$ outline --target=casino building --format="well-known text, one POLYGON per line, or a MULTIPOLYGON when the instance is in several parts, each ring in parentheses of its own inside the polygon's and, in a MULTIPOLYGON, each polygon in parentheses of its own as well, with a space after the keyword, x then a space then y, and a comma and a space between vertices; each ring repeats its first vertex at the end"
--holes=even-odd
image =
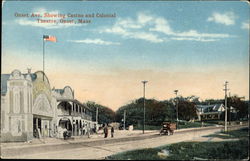
POLYGON ((96 128, 96 122, 92 121, 92 113, 93 111, 84 104, 74 98, 74 92, 68 85, 62 89, 51 88, 48 78, 41 70, 34 73, 30 72, 23 74, 18 70, 14 70, 11 74, 1 74, 1 142, 14 141, 28 141, 34 138, 52 137, 61 138, 63 137, 63 132, 67 130, 72 132, 72 136, 85 135, 87 127, 91 129, 96 128))

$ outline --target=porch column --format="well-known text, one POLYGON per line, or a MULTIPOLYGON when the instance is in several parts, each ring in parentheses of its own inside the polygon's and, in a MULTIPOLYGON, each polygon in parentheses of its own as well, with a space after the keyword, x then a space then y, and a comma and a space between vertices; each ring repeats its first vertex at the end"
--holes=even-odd
POLYGON ((36 126, 37 132, 39 130, 38 127, 38 118, 36 118, 36 126))

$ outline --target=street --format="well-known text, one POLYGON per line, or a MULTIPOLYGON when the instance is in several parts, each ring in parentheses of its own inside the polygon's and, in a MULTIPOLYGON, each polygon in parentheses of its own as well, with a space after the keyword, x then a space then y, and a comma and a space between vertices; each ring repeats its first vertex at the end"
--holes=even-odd
POLYGON ((1 157, 11 159, 9 158, 19 159, 17 158, 34 159, 103 159, 108 156, 116 153, 131 150, 143 148, 150 148, 157 147, 163 145, 175 143, 185 141, 210 141, 214 138, 205 137, 201 137, 207 135, 212 134, 221 130, 224 127, 205 127, 203 128, 196 128, 176 130, 175 134, 170 136, 163 135, 159 136, 159 131, 148 131, 147 130, 145 134, 141 134, 141 131, 135 131, 134 134, 128 135, 121 135, 124 131, 117 131, 116 133, 117 137, 104 139, 102 135, 101 136, 93 137, 89 139, 85 138, 72 139, 66 140, 54 140, 54 143, 49 142, 47 143, 39 143, 31 145, 27 145, 21 144, 18 146, 10 146, 11 143, 3 143, 1 146, 1 157))

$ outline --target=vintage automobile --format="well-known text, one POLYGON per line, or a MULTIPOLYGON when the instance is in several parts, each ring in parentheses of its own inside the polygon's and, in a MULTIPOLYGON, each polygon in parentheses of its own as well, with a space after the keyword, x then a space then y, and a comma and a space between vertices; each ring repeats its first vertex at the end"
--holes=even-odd
POLYGON ((173 135, 174 131, 175 129, 176 131, 176 123, 167 122, 163 122, 162 124, 162 128, 160 130, 160 135, 173 135))

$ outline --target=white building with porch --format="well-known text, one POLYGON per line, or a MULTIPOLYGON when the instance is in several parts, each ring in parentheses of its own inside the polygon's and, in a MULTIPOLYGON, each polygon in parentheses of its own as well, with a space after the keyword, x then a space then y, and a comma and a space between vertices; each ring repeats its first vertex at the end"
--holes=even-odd
MULTIPOLYGON (((215 104, 211 105, 196 105, 196 111, 198 118, 199 121, 206 120, 219 120, 223 117, 222 114, 225 110, 225 106, 222 104, 215 104)), ((230 106, 231 107, 227 107, 229 108, 231 113, 237 113, 236 109, 234 107, 230 106)))
POLYGON ((35 137, 62 137, 60 129, 65 130, 70 130, 73 135, 84 135, 84 125, 94 127, 95 122, 92 121, 92 111, 85 105, 75 99, 73 90, 68 86, 61 90, 55 89, 51 89, 49 81, 46 75, 41 70, 34 73, 30 72, 23 74, 18 70, 14 70, 11 74, 1 74, 1 142, 12 141, 26 141, 31 140, 35 137))

